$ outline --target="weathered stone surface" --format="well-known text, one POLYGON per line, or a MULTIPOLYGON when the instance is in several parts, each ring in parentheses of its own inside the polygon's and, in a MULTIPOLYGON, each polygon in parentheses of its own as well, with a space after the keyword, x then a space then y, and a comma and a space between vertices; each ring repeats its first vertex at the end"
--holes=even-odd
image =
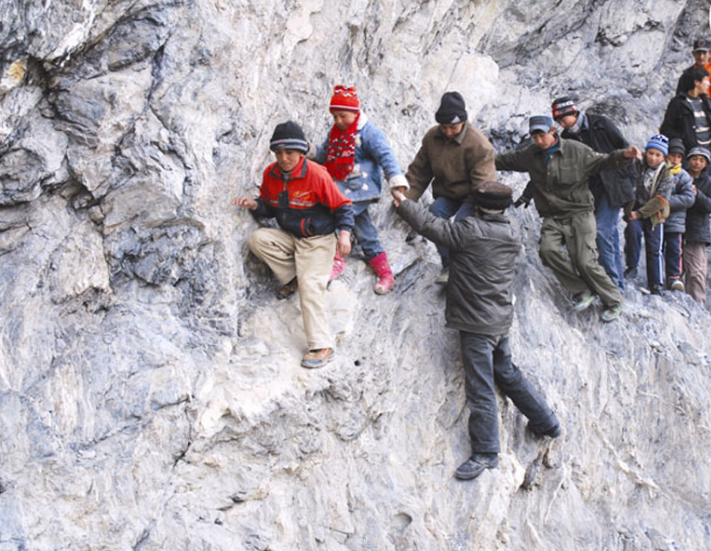
MULTIPOLYGON (((559 441, 535 440, 525 429, 525 420, 509 402, 501 399, 502 465, 471 484, 456 482, 451 473, 469 452, 457 334, 443 328, 444 297, 432 283, 439 269, 436 251, 395 216, 386 197, 371 208, 398 279, 394 292, 380 298, 371 291, 375 278, 356 249, 345 274, 330 286, 329 305, 339 356, 327 369, 311 372, 298 367, 304 345, 298 297, 278 302, 269 272, 247 252, 246 238, 256 225, 252 217, 229 206, 233 196, 255 192, 269 157, 268 143, 274 124, 292 118, 302 123, 311 141, 322 142, 329 125, 327 103, 334 83, 355 83, 366 112, 386 131, 403 168, 412 159, 444 90, 462 90, 472 117, 501 151, 525 141, 528 115, 547 112, 553 96, 576 92, 583 107, 611 114, 632 142, 642 145, 658 125, 695 38, 708 33, 708 6, 702 0, 493 2, 442 0, 409 3, 246 0, 32 2, 4 0, 0 39, 0 455, 0 551, 73 549, 299 550, 671 550, 711 548, 711 472, 706 444, 711 426, 711 315, 687 296, 648 297, 629 287, 623 319, 608 326, 598 323, 596 310, 572 315, 568 299, 537 257, 538 216, 532 208, 511 213, 525 237, 516 282, 516 320, 511 334, 515 360, 546 395, 566 427, 559 441)), ((525 183, 524 176, 504 176, 519 191, 525 183)))

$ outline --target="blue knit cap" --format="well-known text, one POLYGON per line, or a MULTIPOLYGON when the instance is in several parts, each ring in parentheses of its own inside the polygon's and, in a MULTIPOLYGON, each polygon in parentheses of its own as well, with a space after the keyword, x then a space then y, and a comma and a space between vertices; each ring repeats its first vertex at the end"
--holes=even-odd
POLYGON ((662 152, 666 156, 668 153, 668 139, 665 135, 661 134, 654 134, 649 140, 645 148, 645 150, 652 148, 656 149, 662 152))
POLYGON ((537 131, 549 132, 554 125, 554 121, 552 117, 543 115, 538 115, 530 117, 529 122, 529 133, 532 134, 537 131))

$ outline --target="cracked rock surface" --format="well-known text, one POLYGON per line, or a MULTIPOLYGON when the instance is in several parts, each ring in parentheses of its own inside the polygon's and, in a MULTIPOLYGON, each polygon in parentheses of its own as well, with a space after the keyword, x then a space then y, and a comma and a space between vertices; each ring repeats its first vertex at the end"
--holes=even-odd
MULTIPOLYGON (((328 293, 332 329, 338 336, 337 359, 326 368, 309 372, 298 365, 305 344, 297 296, 278 301, 269 271, 247 252, 247 236, 258 226, 250 215, 230 207, 232 197, 257 192, 273 126, 290 118, 300 121, 310 140, 321 144, 329 127, 328 101, 334 83, 355 84, 365 111, 386 132, 403 169, 413 158, 444 90, 460 90, 472 118, 501 152, 525 142, 528 116, 548 112, 552 98, 575 92, 582 107, 610 115, 631 142, 641 146, 658 127, 696 37, 709 35, 708 4, 700 0, 485 2, 460 0, 328 2, 321 0, 131 0, 39 1, 3 0, 0 30, 0 513, 0 551, 110 550, 263 551, 395 551, 546 550, 673 551, 711 549, 711 469, 707 458, 711 424, 711 315, 685 295, 650 296, 640 293, 641 279, 627 287, 622 319, 606 326, 598 322, 599 304, 579 315, 537 255, 538 217, 533 207, 510 213, 525 238, 515 281, 516 317, 511 333, 514 360, 546 395, 565 427, 559 440, 534 438, 512 403, 500 398, 502 449, 500 467, 467 484, 452 479, 453 470, 468 456, 464 386, 456 333, 444 328, 444 296, 433 282, 440 270, 434 245, 410 234, 385 197, 370 208, 397 277, 395 290, 383 297, 373 294, 374 276, 357 247, 328 293)), ((527 181, 521 175, 501 174, 519 193, 527 181)))

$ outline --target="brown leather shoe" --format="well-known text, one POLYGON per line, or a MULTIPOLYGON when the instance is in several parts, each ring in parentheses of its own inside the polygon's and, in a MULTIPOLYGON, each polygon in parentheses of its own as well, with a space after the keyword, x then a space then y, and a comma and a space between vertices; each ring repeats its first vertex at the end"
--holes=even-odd
POLYGON ((287 283, 277 291, 277 297, 280 299, 285 299, 295 293, 298 288, 298 282, 296 276, 292 280, 287 283))
POLYGON ((301 366, 311 369, 322 367, 333 360, 335 356, 335 352, 333 348, 323 348, 321 349, 311 350, 304 355, 301 362, 301 366))

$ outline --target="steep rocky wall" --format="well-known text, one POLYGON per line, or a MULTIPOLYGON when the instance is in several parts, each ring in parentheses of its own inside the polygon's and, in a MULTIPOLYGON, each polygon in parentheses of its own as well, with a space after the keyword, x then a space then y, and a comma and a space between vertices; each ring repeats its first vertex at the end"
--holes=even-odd
MULTIPOLYGON (((711 476, 706 453, 710 430, 709 313, 685 296, 649 297, 629 288, 624 318, 606 327, 594 313, 571 315, 567 299, 535 253, 539 222, 533 208, 512 214, 526 237, 516 284, 515 360, 545 393, 565 424, 565 436, 555 443, 532 440, 514 407, 502 399, 502 467, 467 485, 451 479, 452 471, 468 453, 462 378, 456 334, 443 328, 443 295, 431 284, 439 268, 433 246, 418 238, 406 242, 407 229, 383 198, 374 214, 397 275, 397 290, 381 298, 372 294, 372 274, 356 252, 328 294, 334 329, 339 335, 338 359, 328 368, 310 373, 297 366, 304 345, 297 300, 276 301, 268 271, 247 254, 246 238, 256 225, 250 216, 229 206, 232 196, 256 191, 274 124, 294 117, 316 142, 326 136, 330 90, 338 81, 357 85, 365 110, 385 130, 403 167, 411 160, 443 91, 462 90, 472 115, 500 150, 522 142, 528 115, 546 111, 553 96, 577 91, 583 105, 613 114, 631 141, 642 144, 658 125, 680 70, 690 63, 689 43, 708 30, 708 7, 703 1, 542 1, 535 4, 457 0, 326 2, 319 0, 25 2, 4 0, 0 40, 0 306, 4 318, 0 346, 0 550, 365 550, 576 549, 633 551, 711 548, 711 476)), ((505 176, 519 190, 524 180, 505 176)))

